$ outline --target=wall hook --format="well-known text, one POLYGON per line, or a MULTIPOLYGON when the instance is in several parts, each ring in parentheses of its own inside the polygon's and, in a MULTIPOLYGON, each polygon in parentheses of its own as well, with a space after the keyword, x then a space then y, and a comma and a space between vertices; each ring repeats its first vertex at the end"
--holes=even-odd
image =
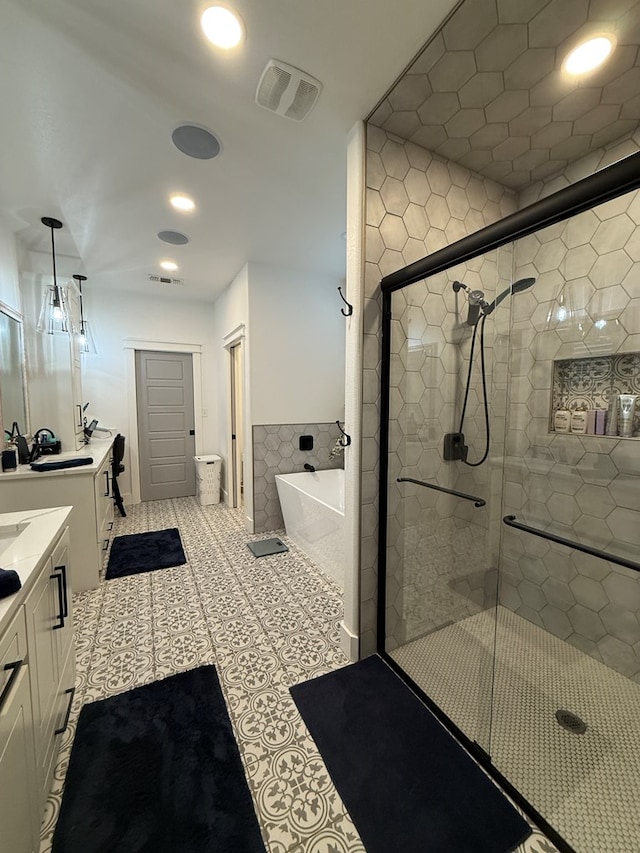
POLYGON ((336 424, 345 440, 338 439, 342 447, 348 447, 351 443, 351 438, 342 428, 339 421, 336 421, 336 424))
POLYGON ((342 315, 346 317, 352 315, 353 311, 353 307, 346 299, 342 293, 342 290, 340 286, 338 286, 338 290, 341 298, 347 306, 348 310, 341 309, 342 315))

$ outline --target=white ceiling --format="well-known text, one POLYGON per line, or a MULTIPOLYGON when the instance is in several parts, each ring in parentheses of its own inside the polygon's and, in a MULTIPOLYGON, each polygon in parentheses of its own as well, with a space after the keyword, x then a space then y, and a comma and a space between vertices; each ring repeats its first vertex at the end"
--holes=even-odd
POLYGON ((236 0, 233 5, 245 20, 247 40, 236 52, 220 53, 201 36, 198 14, 208 3, 186 0, 2 0, 0 35, 0 211, 28 248, 46 251, 50 238, 39 217, 58 216, 66 227, 56 238, 60 254, 80 257, 90 285, 154 294, 158 287, 145 280, 163 258, 175 258, 185 285, 170 292, 185 298, 212 302, 248 260, 343 277, 345 261, 346 136, 357 120, 365 118, 452 8, 456 0, 236 0), (303 68, 325 85, 313 112, 302 123, 285 119, 258 107, 254 100, 257 83, 269 57, 303 68), (184 121, 208 126, 221 138, 223 153, 215 160, 196 161, 178 152, 170 141, 171 130, 184 121), (170 192, 184 191, 196 199, 198 212, 185 216, 172 211, 167 200, 170 192), (165 228, 183 230, 191 239, 189 246, 168 247, 155 236, 165 228))

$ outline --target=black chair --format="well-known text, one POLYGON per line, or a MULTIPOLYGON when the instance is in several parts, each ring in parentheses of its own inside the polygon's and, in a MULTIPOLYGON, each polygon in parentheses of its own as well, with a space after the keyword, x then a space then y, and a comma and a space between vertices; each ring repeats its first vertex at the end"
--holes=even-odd
POLYGON ((114 501, 122 517, 126 517, 126 513, 120 492, 118 482, 118 476, 126 469, 122 463, 125 447, 125 437, 118 433, 114 440, 112 455, 112 485, 114 501))

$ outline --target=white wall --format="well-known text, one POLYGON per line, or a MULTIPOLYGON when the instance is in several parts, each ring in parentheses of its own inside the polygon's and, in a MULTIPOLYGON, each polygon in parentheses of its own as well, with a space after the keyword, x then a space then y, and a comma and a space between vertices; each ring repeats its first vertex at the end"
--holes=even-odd
POLYGON ((17 249, 15 235, 0 216, 0 301, 15 311, 21 313, 21 306, 18 273, 17 249))
POLYGON ((246 264, 214 304, 212 329, 214 360, 214 387, 216 415, 215 450, 223 459, 223 493, 226 500, 229 482, 230 440, 230 414, 229 409, 230 387, 230 369, 229 356, 225 347, 234 337, 241 336, 244 349, 243 368, 244 377, 243 422, 243 434, 245 450, 244 495, 245 525, 249 531, 253 531, 253 475, 251 453, 251 403, 248 373, 251 360, 248 315, 248 267, 246 264))
MULTIPOLYGON (((216 451, 215 353, 211 328, 213 312, 211 305, 181 299, 163 297, 161 292, 154 294, 153 298, 111 291, 103 278, 99 286, 92 288, 89 280, 83 288, 85 315, 93 331, 98 351, 96 356, 83 356, 83 397, 90 405, 86 412, 89 419, 97 417, 100 425, 129 435, 129 400, 127 396, 127 361, 129 354, 126 338, 172 344, 192 344, 202 346, 202 434, 197 436, 198 453, 211 453, 216 451)), ((121 492, 130 493, 129 467, 125 456, 126 470, 121 479, 121 492)))
POLYGON ((337 291, 340 281, 328 276, 297 272, 281 268, 249 263, 249 324, 251 331, 251 365, 250 372, 252 419, 254 424, 314 423, 343 419, 344 411, 345 320, 341 312, 343 304, 337 291))

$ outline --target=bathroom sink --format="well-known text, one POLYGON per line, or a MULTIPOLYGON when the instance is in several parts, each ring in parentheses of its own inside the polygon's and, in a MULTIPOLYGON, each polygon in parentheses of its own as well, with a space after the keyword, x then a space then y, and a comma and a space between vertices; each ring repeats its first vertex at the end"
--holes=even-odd
POLYGON ((0 524, 0 559, 8 548, 12 546, 24 530, 30 525, 27 521, 14 524, 0 524))

